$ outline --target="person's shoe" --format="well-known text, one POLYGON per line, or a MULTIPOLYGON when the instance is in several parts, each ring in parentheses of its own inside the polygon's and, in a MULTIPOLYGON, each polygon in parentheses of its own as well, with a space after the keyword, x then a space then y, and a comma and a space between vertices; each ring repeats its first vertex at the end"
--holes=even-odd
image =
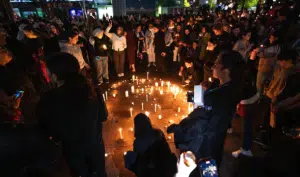
POLYGON ((151 65, 151 63, 150 63, 147 65, 148 69, 151 65))
POLYGON ((109 84, 109 79, 104 79, 104 83, 107 84, 109 84))
POLYGON ((228 134, 232 134, 233 130, 232 128, 228 128, 227 131, 228 134))
POLYGON ((153 66, 156 67, 156 65, 157 64, 153 63, 153 66))
POLYGON ((103 82, 98 82, 98 84, 96 85, 101 86, 103 82))
POLYGON ((237 158, 241 155, 243 155, 249 157, 253 157, 253 155, 251 151, 252 150, 245 150, 241 148, 239 150, 232 152, 232 156, 235 158, 237 158))
POLYGON ((121 73, 120 76, 123 77, 124 77, 124 73, 121 73))

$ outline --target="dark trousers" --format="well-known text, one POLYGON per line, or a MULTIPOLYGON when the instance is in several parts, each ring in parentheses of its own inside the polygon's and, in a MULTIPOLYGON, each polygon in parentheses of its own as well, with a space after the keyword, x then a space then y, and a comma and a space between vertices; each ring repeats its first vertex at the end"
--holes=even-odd
POLYGON ((155 53, 156 65, 158 71, 165 72, 166 71, 165 62, 165 57, 161 56, 161 55, 160 51, 159 53, 155 53))
POLYGON ((117 74, 121 74, 124 73, 125 56, 125 51, 114 51, 113 54, 113 60, 115 65, 115 69, 117 74))
POLYGON ((245 150, 250 150, 252 146, 253 124, 253 120, 257 114, 258 108, 258 104, 256 101, 255 103, 246 105, 242 105, 244 110, 244 114, 245 115, 241 116, 242 120, 243 130, 243 143, 242 148, 245 150))

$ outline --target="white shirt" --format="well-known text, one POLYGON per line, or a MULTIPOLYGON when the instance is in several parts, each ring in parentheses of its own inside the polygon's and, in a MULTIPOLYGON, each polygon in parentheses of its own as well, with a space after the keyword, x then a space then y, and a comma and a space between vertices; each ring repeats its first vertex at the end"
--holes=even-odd
POLYGON ((112 43, 112 49, 115 51, 123 51, 127 48, 127 44, 125 36, 122 36, 120 37, 114 33, 109 33, 109 32, 111 28, 112 27, 107 27, 107 29, 105 31, 105 35, 109 37, 111 39, 112 43))

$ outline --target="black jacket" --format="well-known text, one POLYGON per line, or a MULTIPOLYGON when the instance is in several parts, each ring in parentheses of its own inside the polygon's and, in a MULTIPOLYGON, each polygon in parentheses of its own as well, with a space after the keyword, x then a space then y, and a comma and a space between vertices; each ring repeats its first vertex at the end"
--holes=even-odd
POLYGON ((109 46, 109 44, 106 38, 103 35, 103 38, 101 39, 94 37, 89 40, 88 46, 88 50, 90 54, 93 58, 96 56, 108 56, 108 52, 107 51, 109 46), (107 50, 105 50, 103 49, 103 45, 106 45, 107 49, 107 50))
POLYGON ((155 33, 154 43, 155 47, 155 53, 160 54, 163 52, 164 52, 168 51, 166 49, 165 39, 165 35, 164 32, 160 31, 156 32, 158 33, 155 33))

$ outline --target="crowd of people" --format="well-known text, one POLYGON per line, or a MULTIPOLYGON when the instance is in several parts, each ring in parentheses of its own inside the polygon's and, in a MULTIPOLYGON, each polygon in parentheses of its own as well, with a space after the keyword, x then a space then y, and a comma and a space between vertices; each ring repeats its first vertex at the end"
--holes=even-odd
MULTIPOLYGON (((98 19, 90 17, 85 21, 79 20, 75 17, 62 19, 56 18, 49 19, 33 16, 11 23, 4 20, 1 24, 0 54, 1 88, 1 129, 6 146, 1 149, 1 158, 6 159, 6 166, 23 169, 23 174, 43 173, 36 170, 52 164, 56 157, 51 150, 58 145, 73 177, 106 176, 105 168, 104 145, 102 137, 102 122, 107 119, 108 113, 102 97, 101 88, 109 83, 112 77, 122 78, 135 72, 146 73, 148 69, 155 69, 160 77, 168 73, 175 73, 182 86, 189 89, 201 84, 205 90, 204 101, 205 105, 194 109, 192 113, 178 124, 168 127, 168 133, 174 133, 176 148, 181 152, 192 151, 197 159, 213 158, 220 167, 226 134, 232 132, 231 123, 233 117, 239 116, 243 121, 243 139, 240 149, 231 153, 236 158, 241 155, 252 157, 253 127, 258 112, 263 112, 264 118, 259 129, 259 143, 269 147, 283 129, 294 128, 299 125, 299 108, 300 96, 299 73, 300 33, 297 15, 294 7, 282 5, 272 16, 267 12, 255 13, 246 9, 239 11, 234 9, 210 11, 206 10, 195 14, 162 15, 158 17, 142 16, 105 17, 98 19), (29 157, 25 154, 32 154, 33 150, 35 155, 29 157), (145 63, 145 68, 139 63, 145 63), (22 150, 17 147, 22 144, 22 150), (265 105, 263 110, 260 105, 265 105)), ((197 167, 193 165, 185 167, 181 158, 176 168, 176 157, 172 153, 161 130, 153 128, 150 120, 145 114, 138 114, 134 120, 135 134, 134 148, 125 159, 125 166, 139 177, 154 176, 190 176, 199 176, 191 172, 197 167)), ((7 168, 15 176, 20 175, 20 171, 7 168)))

